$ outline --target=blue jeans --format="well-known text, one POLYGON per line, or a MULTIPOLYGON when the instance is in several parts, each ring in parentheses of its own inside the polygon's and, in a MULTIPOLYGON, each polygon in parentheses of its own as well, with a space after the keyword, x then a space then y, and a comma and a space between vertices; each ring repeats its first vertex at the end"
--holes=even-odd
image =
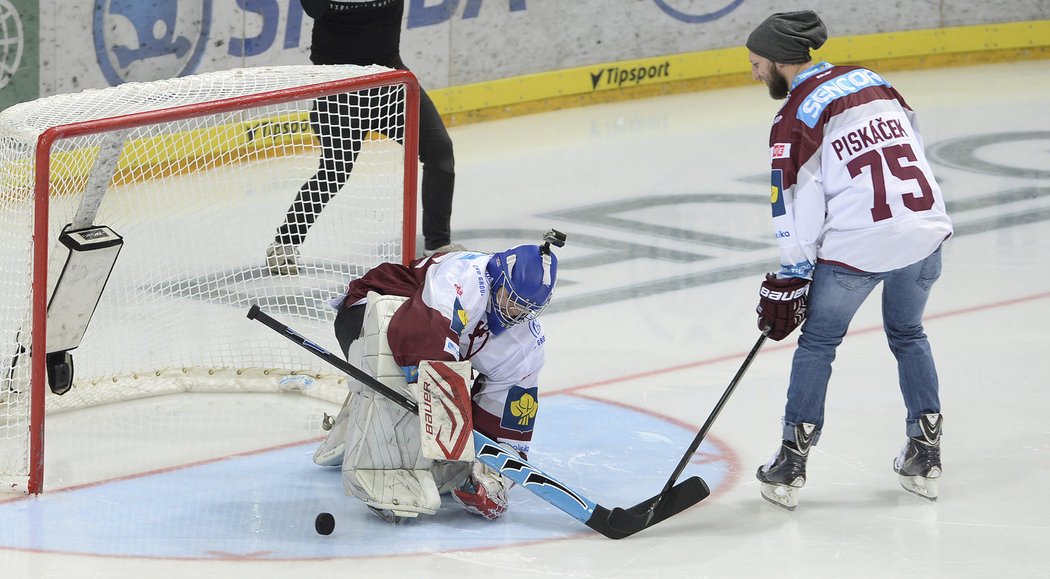
POLYGON ((903 268, 883 273, 860 272, 840 266, 820 263, 816 266, 809 292, 809 313, 803 325, 793 360, 784 419, 784 440, 794 441, 794 426, 799 423, 816 424, 815 444, 823 425, 826 394, 836 350, 842 340, 855 313, 878 283, 883 282, 882 313, 883 323, 890 349, 897 361, 900 387, 907 411, 906 432, 909 437, 921 437, 917 419, 923 414, 940 412, 939 383, 930 347, 921 321, 930 289, 941 273, 941 253, 940 248, 923 260, 903 268))

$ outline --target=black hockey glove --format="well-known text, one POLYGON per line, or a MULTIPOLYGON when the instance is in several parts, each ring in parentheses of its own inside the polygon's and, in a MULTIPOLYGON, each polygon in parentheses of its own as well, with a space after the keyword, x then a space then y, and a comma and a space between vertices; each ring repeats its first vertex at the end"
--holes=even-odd
POLYGON ((758 316, 758 326, 761 331, 770 328, 769 337, 776 341, 782 340, 792 333, 805 319, 807 314, 809 280, 801 278, 792 278, 778 279, 773 273, 767 273, 760 289, 760 301, 756 309, 758 316))

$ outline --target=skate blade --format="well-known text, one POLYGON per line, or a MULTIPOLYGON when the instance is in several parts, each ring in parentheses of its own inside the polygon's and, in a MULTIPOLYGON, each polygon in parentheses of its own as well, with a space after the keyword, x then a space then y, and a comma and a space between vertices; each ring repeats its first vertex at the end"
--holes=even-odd
POLYGON ((921 498, 931 501, 936 501, 938 497, 938 484, 937 479, 941 473, 936 472, 936 476, 928 478, 919 476, 911 476, 899 475, 899 481, 902 487, 907 491, 921 498))
POLYGON ((797 506, 797 495, 798 489, 787 485, 777 485, 765 483, 761 483, 761 494, 764 499, 773 504, 789 511, 795 510, 797 506))
POLYGON ((397 525, 402 523, 407 519, 413 519, 417 518, 419 513, 407 511, 396 511, 388 509, 381 509, 367 505, 366 505, 373 513, 389 523, 397 525))

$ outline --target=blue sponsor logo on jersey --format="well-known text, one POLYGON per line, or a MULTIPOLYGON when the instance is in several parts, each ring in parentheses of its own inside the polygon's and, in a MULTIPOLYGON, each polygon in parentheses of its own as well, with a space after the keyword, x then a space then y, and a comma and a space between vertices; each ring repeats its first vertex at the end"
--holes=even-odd
POLYGON ((512 386, 509 391, 500 425, 505 429, 523 432, 529 432, 533 430, 533 425, 538 409, 538 388, 523 388, 519 386, 512 386))
POLYGON ((770 199, 773 217, 778 217, 786 214, 786 209, 783 197, 783 170, 779 169, 773 169, 771 175, 771 192, 770 199))
POLYGON ((876 86, 892 86, 874 71, 863 69, 858 69, 824 82, 804 98, 796 113, 797 118, 811 128, 815 127, 820 116, 826 107, 836 99, 856 93, 866 88, 876 86))

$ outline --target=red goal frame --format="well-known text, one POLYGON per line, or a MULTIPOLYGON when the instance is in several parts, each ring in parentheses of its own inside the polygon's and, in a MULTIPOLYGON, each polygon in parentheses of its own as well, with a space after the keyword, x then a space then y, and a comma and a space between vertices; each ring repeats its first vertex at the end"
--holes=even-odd
MULTIPOLYGON (((414 257, 416 222, 416 198, 418 167, 419 85, 414 75, 409 70, 390 71, 225 99, 54 126, 46 130, 38 137, 35 156, 35 182, 32 286, 37 289, 48 287, 48 241, 50 186, 50 154, 56 141, 67 138, 105 132, 120 128, 133 128, 161 122, 167 122, 261 106, 399 84, 406 87, 404 150, 404 183, 402 243, 402 262, 407 265, 414 257)), ((31 395, 29 435, 29 474, 27 486, 29 494, 38 494, 43 490, 45 430, 46 339, 48 291, 33 291, 32 306, 33 333, 31 344, 31 365, 31 395)))

